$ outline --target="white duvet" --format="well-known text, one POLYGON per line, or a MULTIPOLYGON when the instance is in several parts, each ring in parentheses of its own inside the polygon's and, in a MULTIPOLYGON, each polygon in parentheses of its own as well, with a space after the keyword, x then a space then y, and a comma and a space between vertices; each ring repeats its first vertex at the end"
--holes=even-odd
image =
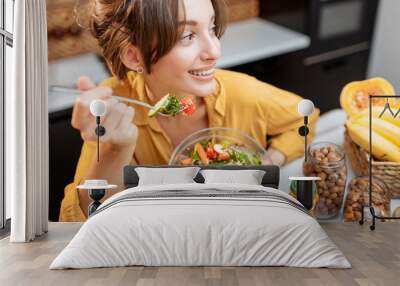
POLYGON ((133 265, 160 266, 279 266, 351 268, 350 264, 341 252, 322 229, 316 220, 297 207, 278 198, 283 198, 289 202, 297 202, 282 191, 261 186, 230 184, 195 184, 189 184, 137 187, 126 190, 111 197, 101 205, 97 213, 86 222, 72 240, 51 264, 50 269, 106 267, 112 267, 133 265), (214 197, 176 196, 172 197, 123 199, 155 191, 165 192, 170 190, 190 191, 199 193, 231 191, 240 192, 241 196, 214 197), (261 191, 272 198, 252 197, 252 191, 261 191))

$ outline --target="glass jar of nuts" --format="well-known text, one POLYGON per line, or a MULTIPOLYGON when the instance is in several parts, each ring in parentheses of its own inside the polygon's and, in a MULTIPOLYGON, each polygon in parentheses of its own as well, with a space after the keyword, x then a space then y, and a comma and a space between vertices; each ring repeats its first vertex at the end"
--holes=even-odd
MULTIPOLYGON (((361 217, 361 213, 363 210, 366 214, 365 219, 369 219, 370 213, 368 208, 369 202, 369 176, 364 176, 362 177, 357 177, 352 180, 349 185, 349 191, 345 202, 344 213, 343 217, 345 222, 352 221, 360 221, 361 217)), ((386 217, 390 215, 390 197, 389 192, 384 182, 378 179, 379 178, 372 177, 372 205, 374 208, 376 216, 386 217)))
POLYGON ((339 145, 328 142, 318 142, 309 146, 307 153, 307 161, 304 162, 303 167, 303 172, 305 176, 314 176, 322 178, 317 184, 317 190, 319 197, 315 213, 317 218, 323 219, 330 218, 337 216, 341 207, 346 186, 347 172, 344 150, 339 145))

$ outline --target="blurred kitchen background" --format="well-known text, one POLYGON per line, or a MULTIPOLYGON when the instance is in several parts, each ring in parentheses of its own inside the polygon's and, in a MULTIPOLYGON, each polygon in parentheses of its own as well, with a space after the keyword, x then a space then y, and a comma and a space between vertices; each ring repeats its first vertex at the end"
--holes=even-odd
MULTIPOLYGON (((338 108, 340 91, 346 83, 374 76, 382 76, 388 80, 400 91, 400 55, 400 37, 396 29, 400 26, 400 1, 396 0, 228 0, 230 22, 228 29, 222 40, 223 49, 219 67, 242 72, 252 75, 263 81, 294 92, 313 101, 323 113, 338 108)), ((70 119, 75 96, 70 94, 50 91, 52 86, 75 87, 75 82, 80 75, 86 75, 98 83, 110 75, 101 58, 95 41, 86 30, 76 23, 73 11, 76 0, 47 0, 49 64, 50 176, 50 200, 49 219, 57 222, 64 186, 72 182, 82 143, 79 133, 70 126, 70 119)), ((85 11, 84 0, 80 0, 81 5, 77 7, 77 15, 81 14, 85 11)))

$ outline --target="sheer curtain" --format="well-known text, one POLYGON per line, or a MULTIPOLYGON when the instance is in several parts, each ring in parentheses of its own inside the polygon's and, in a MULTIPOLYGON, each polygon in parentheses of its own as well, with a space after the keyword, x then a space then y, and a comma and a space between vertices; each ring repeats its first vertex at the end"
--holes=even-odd
POLYGON ((13 92, 10 97, 6 99, 6 187, 10 189, 12 194, 11 199, 12 203, 11 218, 11 233, 10 242, 27 242, 47 232, 48 227, 48 117, 47 104, 48 100, 47 63, 47 38, 46 5, 45 0, 21 0, 15 2, 14 35, 14 46, 13 50, 14 64, 12 87, 13 92))

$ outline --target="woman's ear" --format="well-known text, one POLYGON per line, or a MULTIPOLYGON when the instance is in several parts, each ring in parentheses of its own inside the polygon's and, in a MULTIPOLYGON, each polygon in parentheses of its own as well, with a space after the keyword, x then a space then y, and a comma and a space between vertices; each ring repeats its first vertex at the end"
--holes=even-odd
POLYGON ((142 57, 140 52, 138 48, 132 45, 129 45, 122 50, 121 56, 121 60, 122 62, 128 69, 136 71, 141 70, 143 71, 144 67, 142 63, 143 63, 142 57))

